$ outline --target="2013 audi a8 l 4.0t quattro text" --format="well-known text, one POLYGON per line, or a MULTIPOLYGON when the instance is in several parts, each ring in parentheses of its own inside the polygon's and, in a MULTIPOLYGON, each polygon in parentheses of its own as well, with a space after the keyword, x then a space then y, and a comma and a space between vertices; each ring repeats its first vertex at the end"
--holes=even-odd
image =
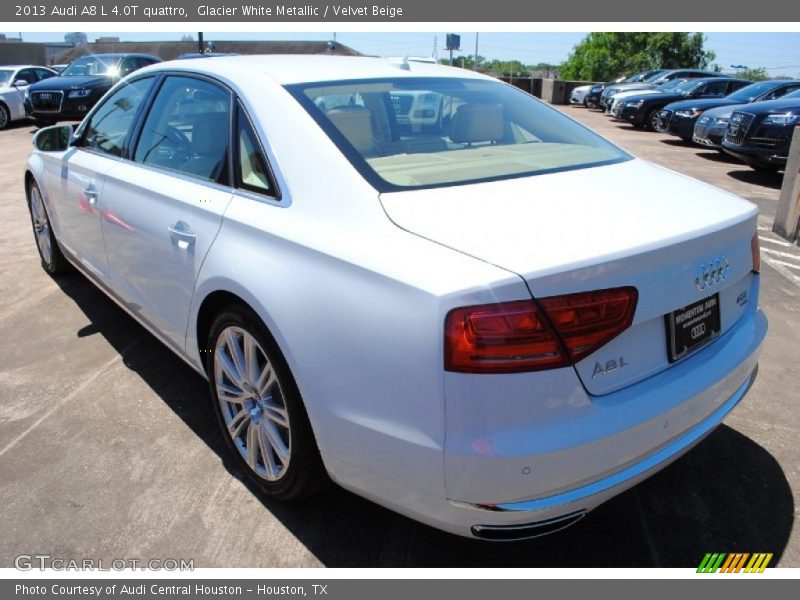
POLYGON ((758 307, 759 267, 755 207, 745 200, 635 158, 559 112, 511 86, 476 73, 436 65, 360 57, 241 57, 169 62, 139 70, 109 91, 77 128, 53 127, 39 131, 23 177, 43 269, 54 275, 71 263, 209 381, 213 409, 233 457, 268 497, 287 500, 310 494, 331 480, 398 512, 456 534, 487 539, 527 538, 566 527, 594 507, 663 468, 706 436, 740 402, 752 379, 768 322, 758 307), (419 127, 397 125, 406 98, 424 95, 436 109, 436 117, 419 127))

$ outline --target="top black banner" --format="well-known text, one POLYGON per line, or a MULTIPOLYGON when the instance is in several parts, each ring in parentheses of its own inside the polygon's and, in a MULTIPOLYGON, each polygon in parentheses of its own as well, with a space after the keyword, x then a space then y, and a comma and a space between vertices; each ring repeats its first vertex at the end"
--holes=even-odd
POLYGON ((573 2, 521 2, 517 0, 460 0, 456 2, 431 2, 427 0, 386 0, 375 3, 354 1, 340 3, 321 0, 308 0, 302 3, 282 2, 223 2, 203 4, 186 0, 133 0, 129 2, 107 1, 40 0, 25 3, 13 2, 0 4, 0 21, 13 23, 62 22, 359 22, 657 22, 783 22, 800 21, 800 4, 777 0, 761 0, 755 4, 749 0, 730 0, 724 3, 699 3, 694 0, 671 0, 657 3, 638 0, 621 0, 585 2, 581 5, 573 2))

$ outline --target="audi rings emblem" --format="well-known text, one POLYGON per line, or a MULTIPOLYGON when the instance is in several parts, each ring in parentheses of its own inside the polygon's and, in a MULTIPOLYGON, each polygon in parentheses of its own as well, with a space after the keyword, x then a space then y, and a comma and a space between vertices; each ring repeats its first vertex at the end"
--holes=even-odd
POLYGON ((697 265, 695 269, 695 286, 700 291, 704 291, 709 288, 726 280, 729 274, 730 268, 730 264, 727 258, 723 256, 719 256, 708 262, 704 262, 697 265))

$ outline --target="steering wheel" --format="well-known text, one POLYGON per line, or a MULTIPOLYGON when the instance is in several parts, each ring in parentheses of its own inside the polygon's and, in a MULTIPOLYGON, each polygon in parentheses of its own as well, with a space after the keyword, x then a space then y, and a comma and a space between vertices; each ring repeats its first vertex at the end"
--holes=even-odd
POLYGON ((154 152, 156 156, 161 157, 155 162, 168 161, 185 161, 193 157, 194 153, 192 144, 188 137, 176 127, 168 125, 162 130, 154 130, 153 133, 157 136, 153 145, 147 153, 148 156, 154 152))

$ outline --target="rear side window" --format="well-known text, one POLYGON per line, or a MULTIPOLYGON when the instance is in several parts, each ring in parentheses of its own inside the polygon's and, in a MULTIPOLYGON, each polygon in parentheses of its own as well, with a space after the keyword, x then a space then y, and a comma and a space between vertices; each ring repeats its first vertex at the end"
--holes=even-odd
POLYGON ((237 180, 239 188, 271 196, 275 196, 274 186, 271 182, 270 173, 267 162, 252 126, 246 114, 240 109, 238 115, 238 131, 237 139, 238 143, 237 180))
POLYGON ((129 138, 135 117, 154 80, 151 76, 124 85, 115 91, 112 95, 105 99, 102 105, 93 113, 85 130, 82 147, 113 156, 123 156, 125 144, 129 138))
POLYGON ((227 91, 216 85, 204 80, 179 76, 169 76, 161 87, 144 123, 134 156, 134 161, 178 172, 204 180, 228 184, 228 170, 227 166, 229 147, 230 96, 227 91))

